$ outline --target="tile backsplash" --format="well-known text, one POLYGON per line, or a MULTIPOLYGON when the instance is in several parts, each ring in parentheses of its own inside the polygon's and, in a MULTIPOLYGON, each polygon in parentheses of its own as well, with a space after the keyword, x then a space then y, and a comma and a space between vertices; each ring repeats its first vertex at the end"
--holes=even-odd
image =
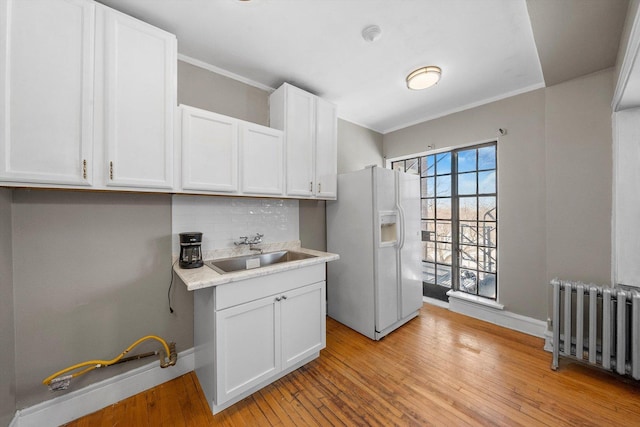
POLYGON ((203 232, 202 251, 206 252, 216 249, 232 248, 240 236, 252 236, 259 232, 264 235, 263 239, 265 243, 281 242, 299 240, 299 209, 297 200, 283 199, 262 199, 200 196, 174 195, 172 199, 172 251, 175 257, 179 252, 179 232, 203 232))

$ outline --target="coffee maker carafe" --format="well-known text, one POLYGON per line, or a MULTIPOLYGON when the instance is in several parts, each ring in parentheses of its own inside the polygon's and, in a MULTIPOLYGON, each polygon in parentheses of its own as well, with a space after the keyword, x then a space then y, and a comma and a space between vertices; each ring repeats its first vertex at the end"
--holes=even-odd
POLYGON ((203 266, 202 254, 201 250, 202 236, 202 232, 186 232, 179 234, 180 242, 180 250, 179 267, 187 269, 196 268, 203 266))

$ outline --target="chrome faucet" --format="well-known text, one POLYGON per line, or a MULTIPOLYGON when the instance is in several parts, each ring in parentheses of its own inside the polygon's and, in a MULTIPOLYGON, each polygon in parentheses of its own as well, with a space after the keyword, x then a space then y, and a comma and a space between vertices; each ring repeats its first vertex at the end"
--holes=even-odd
POLYGON ((264 235, 260 233, 256 233, 256 235, 250 240, 248 236, 239 236, 240 240, 233 243, 237 246, 244 245, 248 245, 250 251, 257 251, 260 253, 264 252, 259 248, 254 248, 253 245, 256 245, 262 243, 262 237, 264 237, 264 235))

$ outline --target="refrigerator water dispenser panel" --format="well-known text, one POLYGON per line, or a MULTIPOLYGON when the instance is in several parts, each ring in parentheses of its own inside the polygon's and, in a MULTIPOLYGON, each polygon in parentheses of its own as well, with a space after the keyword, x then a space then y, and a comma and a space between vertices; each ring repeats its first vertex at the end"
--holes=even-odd
POLYGON ((391 246, 396 244, 398 239, 397 220, 397 212, 380 212, 379 222, 380 226, 380 246, 391 246))

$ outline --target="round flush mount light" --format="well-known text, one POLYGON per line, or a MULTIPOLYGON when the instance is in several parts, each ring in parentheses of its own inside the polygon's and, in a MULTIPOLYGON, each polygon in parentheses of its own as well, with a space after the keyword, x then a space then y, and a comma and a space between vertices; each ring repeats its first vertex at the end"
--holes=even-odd
POLYGON ((364 40, 371 43, 371 42, 375 42, 377 40, 381 37, 381 28, 377 25, 371 25, 364 28, 361 33, 364 40))
POLYGON ((428 88, 438 83, 440 79, 441 75, 441 69, 436 66, 427 66, 415 70, 409 74, 406 78, 407 88, 414 90, 420 90, 428 88))

